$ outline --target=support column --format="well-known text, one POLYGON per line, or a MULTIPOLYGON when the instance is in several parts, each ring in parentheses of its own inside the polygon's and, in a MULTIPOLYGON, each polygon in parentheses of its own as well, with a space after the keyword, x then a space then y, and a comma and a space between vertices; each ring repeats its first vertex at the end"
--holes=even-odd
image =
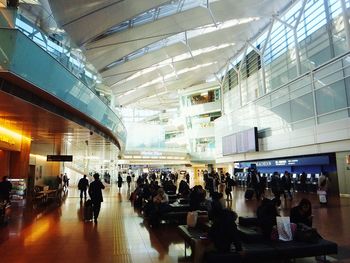
POLYGON ((21 148, 19 152, 11 152, 10 159, 10 177, 13 178, 19 179, 23 179, 27 178, 29 170, 29 161, 30 153, 31 141, 27 139, 22 139, 21 148))

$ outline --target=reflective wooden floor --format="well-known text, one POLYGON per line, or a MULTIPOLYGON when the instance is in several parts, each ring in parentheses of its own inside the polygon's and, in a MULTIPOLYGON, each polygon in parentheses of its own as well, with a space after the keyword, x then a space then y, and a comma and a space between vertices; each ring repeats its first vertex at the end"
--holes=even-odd
MULTIPOLYGON (((142 217, 133 208, 128 200, 129 192, 124 185, 120 194, 115 187, 105 189, 104 198, 98 223, 84 223, 82 218, 83 212, 78 192, 75 188, 69 189, 67 197, 61 207, 53 207, 40 211, 14 205, 8 226, 0 227, 0 263, 42 262, 53 263, 58 262, 62 263, 67 262, 79 263, 84 262, 138 262, 142 263, 155 262, 190 262, 184 259, 184 245, 177 233, 174 226, 162 225, 156 229, 150 229, 145 225, 142 217)), ((290 207, 295 205, 303 197, 310 198, 313 204, 314 225, 324 238, 337 242, 339 246, 339 254, 327 258, 332 262, 350 262, 350 198, 331 197, 326 207, 321 207, 315 194, 306 194, 296 193, 292 201, 282 201, 281 214, 288 215, 290 207)), ((257 200, 244 201, 244 189, 235 189, 234 194, 234 202, 227 203, 240 215, 253 215, 258 204, 257 200)), ((298 259, 297 262, 316 262, 314 258, 298 259)))

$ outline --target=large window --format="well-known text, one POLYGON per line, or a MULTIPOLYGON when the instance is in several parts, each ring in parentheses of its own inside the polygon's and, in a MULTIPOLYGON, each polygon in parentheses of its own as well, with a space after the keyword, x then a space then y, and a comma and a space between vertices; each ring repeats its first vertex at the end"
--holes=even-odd
MULTIPOLYGON (((332 58, 341 55, 348 51, 343 19, 341 4, 341 0, 307 0, 304 6, 304 1, 300 0, 292 4, 288 10, 277 18, 272 18, 271 31, 269 35, 269 27, 251 42, 255 47, 264 54, 258 53, 248 44, 245 50, 232 59, 223 84, 224 93, 233 93, 234 87, 240 87, 240 91, 238 94, 241 107, 264 94, 271 92, 292 81, 298 77, 298 73, 302 74, 314 69, 330 60, 332 58), (264 71, 260 71, 262 66, 264 66, 264 71), (245 52, 247 57, 242 57, 245 52)), ((345 1, 349 9, 350 1, 345 1)))

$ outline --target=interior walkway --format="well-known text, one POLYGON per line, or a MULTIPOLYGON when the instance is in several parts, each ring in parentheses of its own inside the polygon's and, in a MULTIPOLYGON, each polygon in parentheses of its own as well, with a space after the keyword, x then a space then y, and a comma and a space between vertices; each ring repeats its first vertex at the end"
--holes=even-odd
MULTIPOLYGON (((129 193, 125 183, 120 194, 116 188, 105 188, 104 197, 98 224, 83 222, 83 211, 78 192, 75 188, 70 188, 68 195, 61 207, 53 207, 38 213, 24 207, 13 207, 11 218, 7 226, 0 227, 0 262, 6 263, 43 262, 53 263, 58 262, 72 262, 76 263, 85 262, 103 263, 116 262, 187 262, 183 259, 184 251, 184 243, 177 234, 174 226, 161 225, 158 229, 150 229, 145 225, 142 217, 133 208, 128 200, 129 193)), ((325 207, 320 206, 316 194, 303 194, 297 193, 292 201, 282 201, 281 214, 287 214, 291 205, 295 205, 304 196, 310 198, 313 204, 314 225, 322 236, 339 244, 339 255, 327 258, 333 262, 350 262, 350 198, 331 197, 329 204, 325 207)), ((244 189, 234 191, 234 201, 229 205, 241 215, 253 215, 258 203, 256 200, 244 201, 244 189)), ((297 262, 315 262, 314 258, 297 260, 297 262)))

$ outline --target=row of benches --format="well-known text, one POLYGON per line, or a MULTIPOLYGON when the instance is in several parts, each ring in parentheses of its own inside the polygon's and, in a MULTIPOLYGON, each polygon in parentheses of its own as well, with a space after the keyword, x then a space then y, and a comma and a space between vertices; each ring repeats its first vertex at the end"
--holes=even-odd
POLYGON ((58 204, 62 201, 63 193, 63 188, 55 189, 47 189, 43 187, 39 186, 35 186, 34 188, 34 192, 32 198, 33 207, 35 208, 42 205, 45 205, 51 202, 54 202, 58 204))
MULTIPOLYGON (((324 256, 337 253, 338 247, 336 243, 321 238, 317 243, 314 243, 291 241, 286 242, 282 241, 272 241, 264 240, 257 229, 250 227, 238 226, 238 230, 242 238, 243 253, 238 253, 233 250, 227 253, 220 253, 216 251, 209 251, 205 253, 203 258, 201 261, 209 263, 226 262, 258 262, 256 260, 268 262, 272 260, 284 260, 317 256, 324 256)), ((192 257, 197 258, 195 253, 201 253, 205 244, 203 240, 207 233, 207 228, 200 227, 192 228, 185 225, 179 225, 178 229, 180 236, 184 239, 185 245, 185 257, 186 255, 186 247, 190 245, 192 253, 192 257)))

